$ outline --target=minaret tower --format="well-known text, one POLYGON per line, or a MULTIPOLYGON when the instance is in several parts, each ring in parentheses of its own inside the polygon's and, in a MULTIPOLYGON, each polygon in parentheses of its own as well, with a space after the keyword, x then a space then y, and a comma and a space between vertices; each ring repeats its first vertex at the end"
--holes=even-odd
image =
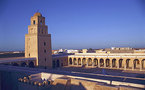
POLYGON ((28 26, 28 34, 25 35, 25 57, 35 57, 36 59, 36 65, 42 67, 40 66, 45 67, 52 67, 52 57, 51 53, 52 55, 51 46, 51 34, 48 34, 48 28, 46 24, 45 26, 45 17, 42 16, 41 13, 37 12, 34 14, 35 15, 31 17, 31 25, 28 26))

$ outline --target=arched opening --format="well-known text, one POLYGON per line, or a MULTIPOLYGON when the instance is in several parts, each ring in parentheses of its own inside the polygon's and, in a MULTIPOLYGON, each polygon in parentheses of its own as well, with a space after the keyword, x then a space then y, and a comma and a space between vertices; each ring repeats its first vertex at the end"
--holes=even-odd
POLYGON ((140 64, 138 59, 136 59, 133 61, 134 67, 134 69, 139 69, 140 68, 140 64))
POLYGON ((123 68, 123 59, 119 59, 119 68, 123 68))
POLYGON ((76 64, 77 66, 77 61, 75 57, 73 60, 75 66, 76 64))
POLYGON ((24 62, 22 62, 21 65, 22 67, 26 67, 28 65, 24 62))
POLYGON ((33 24, 35 24, 35 20, 33 20, 33 24))
POLYGON ((112 59, 112 67, 116 67, 116 59, 112 59))
POLYGON ((145 69, 145 59, 143 59, 142 62, 142 69, 145 69))
POLYGON ((109 67, 110 65, 110 59, 106 59, 106 67, 109 67))
POLYGON ((100 67, 104 67, 104 59, 100 59, 100 67))
POLYGON ((32 61, 29 63, 29 67, 33 68, 34 67, 34 63, 32 61))
POLYGON ((81 60, 82 59, 78 58, 78 65, 81 65, 81 60))
POLYGON ((11 64, 14 66, 19 66, 19 64, 15 63, 11 64))
POLYGON ((126 68, 130 68, 130 59, 127 59, 126 62, 126 68))
POLYGON ((69 64, 72 65, 72 58, 69 58, 69 64))
POLYGON ((86 64, 86 58, 83 58, 82 61, 82 65, 85 66, 86 64))
POLYGON ((63 63, 61 63, 61 67, 63 67, 63 63))
POLYGON ((98 64, 98 59, 96 57, 94 60, 94 66, 97 66, 98 64))
POLYGON ((60 67, 60 61, 58 59, 56 62, 56 67, 60 67))
POLYGON ((53 60, 52 64, 54 69, 56 66, 55 60, 53 60))
POLYGON ((88 66, 92 66, 92 59, 90 57, 88 60, 88 66))

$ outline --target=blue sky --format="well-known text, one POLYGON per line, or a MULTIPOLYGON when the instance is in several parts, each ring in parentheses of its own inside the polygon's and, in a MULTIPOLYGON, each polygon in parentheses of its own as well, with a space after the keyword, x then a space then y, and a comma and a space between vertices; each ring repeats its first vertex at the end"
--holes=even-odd
POLYGON ((145 48, 145 0, 0 0, 0 51, 19 50, 24 50, 25 35, 28 31, 28 25, 30 25, 30 19, 38 9, 46 19, 46 23, 48 26, 48 31, 52 36, 52 49, 56 49, 62 48, 73 49, 94 48, 95 49, 101 48, 122 47, 145 48))

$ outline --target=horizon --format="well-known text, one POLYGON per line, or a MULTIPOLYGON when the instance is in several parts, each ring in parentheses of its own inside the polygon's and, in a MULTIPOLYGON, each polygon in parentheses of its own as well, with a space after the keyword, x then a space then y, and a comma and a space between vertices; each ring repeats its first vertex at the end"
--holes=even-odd
MULTIPOLYGON (((70 49, 72 48, 69 49, 66 48, 62 50, 68 49, 67 50, 76 50, 89 49, 97 50, 102 49, 108 49, 110 48, 88 48, 76 49, 70 49)), ((12 51, 8 50, 10 51, 0 51, 1 52, 18 52, 16 51, 20 52, 24 52, 25 54, 25 50, 10 50, 12 51)), ((145 48, 132 48, 135 49, 145 49, 145 48)), ((117 48, 127 48, 125 47, 114 47, 117 48)), ((63 48, 58 48, 60 49, 51 49, 54 50, 58 50, 63 48)), ((110 47, 111 50, 112 47, 110 47)), ((131 48, 133 47, 128 47, 131 48)))
POLYGON ((53 37, 51 38, 52 44, 52 50, 56 50, 61 48, 64 49, 86 49, 91 48, 93 49, 117 47, 122 47, 141 48, 145 48, 145 11, 145 1, 141 0, 104 0, 96 0, 98 1, 92 0, 93 1, 87 0, 69 0, 71 1, 64 0, 60 1, 56 0, 52 1, 45 1, 41 2, 40 0, 35 0, 35 3, 27 1, 21 1, 17 0, 13 1, 7 0, 2 0, 0 3, 0 11, 1 9, 0 16, 0 51, 24 51, 25 40, 25 36, 28 32, 28 25, 30 25, 30 19, 34 14, 37 10, 45 17, 46 24, 48 27, 48 32, 53 37))

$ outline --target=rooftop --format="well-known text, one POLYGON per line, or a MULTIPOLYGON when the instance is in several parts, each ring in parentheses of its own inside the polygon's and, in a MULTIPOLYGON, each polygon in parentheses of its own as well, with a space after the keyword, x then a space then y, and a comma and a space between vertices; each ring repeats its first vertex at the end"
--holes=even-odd
POLYGON ((31 58, 19 57, 14 57, 12 58, 0 58, 0 63, 4 63, 13 62, 21 61, 32 60, 36 60, 36 58, 31 58))
POLYGON ((42 14, 38 12, 37 12, 33 15, 36 16, 42 16, 42 14))

